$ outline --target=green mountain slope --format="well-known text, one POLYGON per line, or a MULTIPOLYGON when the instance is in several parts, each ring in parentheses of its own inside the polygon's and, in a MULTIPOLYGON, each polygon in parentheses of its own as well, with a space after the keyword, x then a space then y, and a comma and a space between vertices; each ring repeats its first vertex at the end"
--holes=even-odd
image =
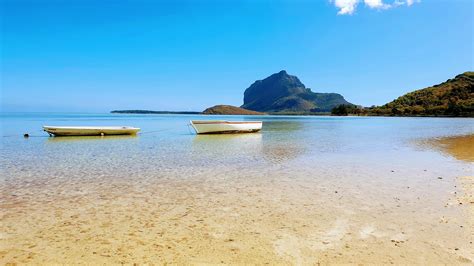
POLYGON ((410 116, 414 115, 427 116, 474 116, 474 72, 466 72, 459 75, 440 84, 408 93, 400 97, 393 101, 382 106, 368 109, 368 115, 385 115, 410 116))

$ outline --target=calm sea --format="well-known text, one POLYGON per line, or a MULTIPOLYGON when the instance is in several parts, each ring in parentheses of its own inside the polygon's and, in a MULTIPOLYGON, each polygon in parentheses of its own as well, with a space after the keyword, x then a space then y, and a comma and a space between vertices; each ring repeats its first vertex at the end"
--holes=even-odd
POLYGON ((366 226, 372 226, 376 238, 387 238, 388 245, 393 245, 389 238, 401 233, 412 234, 404 252, 413 252, 413 262, 418 262, 416 253, 434 249, 441 254, 439 261, 449 263, 458 258, 445 250, 446 241, 459 246, 467 245, 466 227, 460 226, 468 219, 462 207, 444 208, 445 203, 453 199, 453 192, 460 188, 458 177, 472 175, 472 163, 460 161, 423 144, 428 139, 474 133, 474 119, 464 118, 311 117, 293 116, 220 116, 32 113, 2 113, 0 159, 2 204, 4 213, 2 238, 6 261, 29 262, 64 262, 61 258, 69 258, 73 261, 134 262, 158 261, 167 262, 216 262, 233 257, 225 247, 230 241, 247 243, 237 248, 246 256, 229 261, 239 263, 263 262, 251 259, 267 256, 278 262, 296 263, 328 251, 326 242, 334 243, 331 250, 336 252, 342 240, 362 247, 384 245, 377 242, 357 242, 371 240, 360 233, 366 226), (93 137, 49 137, 42 129, 42 125, 59 126, 103 125, 141 127, 139 136, 93 137), (232 135, 196 135, 188 125, 190 120, 263 120, 263 129, 261 133, 232 135), (143 252, 158 239, 165 250, 170 242, 174 253, 168 257, 122 258, 118 246, 140 238, 144 247, 135 243, 126 249, 131 254, 143 252), (283 251, 293 248, 291 242, 313 251, 298 259, 290 256, 283 251), (78 257, 83 249, 94 245, 107 251, 115 260, 87 251, 86 257, 78 257), (440 228, 439 217, 454 217, 452 223, 440 228), (337 239, 326 236, 337 228, 337 239), (437 230, 437 238, 432 237, 431 230, 437 230), (254 235, 249 228, 259 228, 254 235), (151 222, 155 227, 144 230, 151 222), (25 249, 31 242, 37 246, 25 249), (31 138, 23 138, 24 133, 30 134, 31 138), (29 251, 36 255, 28 258, 29 251), (191 249, 201 245, 201 250, 191 249), (80 218, 82 223, 74 224, 80 218))
POLYGON ((38 175, 43 167, 60 167, 71 163, 70 167, 87 167, 92 171, 96 166, 98 171, 114 166, 115 172, 124 169, 136 169, 140 175, 140 169, 158 170, 179 167, 214 167, 218 165, 234 165, 264 167, 268 164, 278 163, 282 165, 305 161, 317 162, 324 161, 329 157, 353 164, 360 161, 374 163, 395 163, 398 159, 401 164, 415 163, 408 157, 450 160, 439 154, 420 149, 415 142, 431 138, 461 135, 474 133, 474 119, 458 118, 395 118, 373 117, 314 117, 272 116, 213 116, 167 115, 82 114, 40 113, 2 113, 0 117, 2 125, 2 166, 9 168, 11 178, 15 178, 19 166, 23 168, 33 167, 38 175), (141 128, 141 134, 135 137, 82 137, 52 138, 42 131, 42 125, 72 126, 91 125, 118 126, 132 126, 141 128), (238 135, 195 135, 192 128, 188 126, 190 120, 200 119, 245 120, 264 120, 262 133, 238 135), (108 165, 101 165, 100 159, 107 160, 108 165), (29 139, 22 138, 24 133, 31 134, 29 139))

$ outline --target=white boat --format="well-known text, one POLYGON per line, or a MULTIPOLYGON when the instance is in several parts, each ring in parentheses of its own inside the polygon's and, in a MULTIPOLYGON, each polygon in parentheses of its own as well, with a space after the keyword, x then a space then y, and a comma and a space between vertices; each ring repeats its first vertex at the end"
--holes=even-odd
POLYGON ((193 127, 197 134, 213 134, 236 133, 246 133, 257 132, 262 129, 262 121, 221 121, 217 120, 209 121, 198 121, 194 120, 190 122, 192 127, 193 127))
POLYGON ((51 135, 60 136, 93 136, 116 135, 136 135, 140 128, 129 127, 125 126, 73 126, 43 126, 44 131, 45 131, 51 135))

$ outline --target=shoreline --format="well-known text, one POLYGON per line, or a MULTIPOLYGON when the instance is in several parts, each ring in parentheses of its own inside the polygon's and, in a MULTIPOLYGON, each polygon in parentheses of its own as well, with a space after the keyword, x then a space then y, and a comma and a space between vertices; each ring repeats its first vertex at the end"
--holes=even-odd
MULTIPOLYGON (((393 117, 400 118, 404 117, 411 118, 468 118, 474 118, 474 116, 460 116, 438 115, 383 115, 356 115, 352 114, 346 115, 333 115, 329 112, 313 113, 303 113, 281 112, 269 112, 262 115, 281 116, 321 116, 344 117, 393 117)), ((204 114, 203 112, 193 111, 162 111, 140 110, 134 110, 130 111, 126 110, 114 110, 109 113, 118 114, 186 114, 203 115, 210 116, 221 115, 225 115, 232 116, 230 115, 244 116, 263 116, 259 114, 254 115, 248 114, 204 114)))
MULTIPOLYGON (((262 118, 267 124, 264 134, 249 134, 214 136, 197 136, 188 134, 183 126, 138 138, 74 139, 5 138, 3 165, 10 177, 0 184, 2 231, 0 235, 0 263, 44 264, 63 263, 141 264, 150 263, 205 264, 316 264, 356 263, 369 264, 450 264, 472 263, 474 259, 472 252, 473 216, 471 162, 458 160, 444 152, 443 148, 420 149, 413 141, 422 138, 436 141, 432 136, 452 136, 473 131, 463 120, 404 120, 376 119, 365 122, 354 119, 294 119, 262 118)), ((186 116, 136 118, 124 115, 103 119, 127 124, 131 121, 140 121, 141 126, 156 130, 172 125, 181 125, 190 119, 186 116)), ((7 128, 28 126, 35 127, 41 120, 28 118, 7 124, 7 128)), ((93 118, 87 116, 71 119, 66 114, 63 119, 75 123, 93 118)))

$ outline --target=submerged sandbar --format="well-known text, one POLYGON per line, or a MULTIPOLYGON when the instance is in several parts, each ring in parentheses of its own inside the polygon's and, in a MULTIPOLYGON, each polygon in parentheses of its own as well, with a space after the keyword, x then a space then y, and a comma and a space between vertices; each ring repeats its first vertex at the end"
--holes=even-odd
POLYGON ((470 162, 474 162, 474 134, 469 135, 455 136, 450 137, 440 138, 433 140, 430 143, 435 147, 459 160, 470 162))

